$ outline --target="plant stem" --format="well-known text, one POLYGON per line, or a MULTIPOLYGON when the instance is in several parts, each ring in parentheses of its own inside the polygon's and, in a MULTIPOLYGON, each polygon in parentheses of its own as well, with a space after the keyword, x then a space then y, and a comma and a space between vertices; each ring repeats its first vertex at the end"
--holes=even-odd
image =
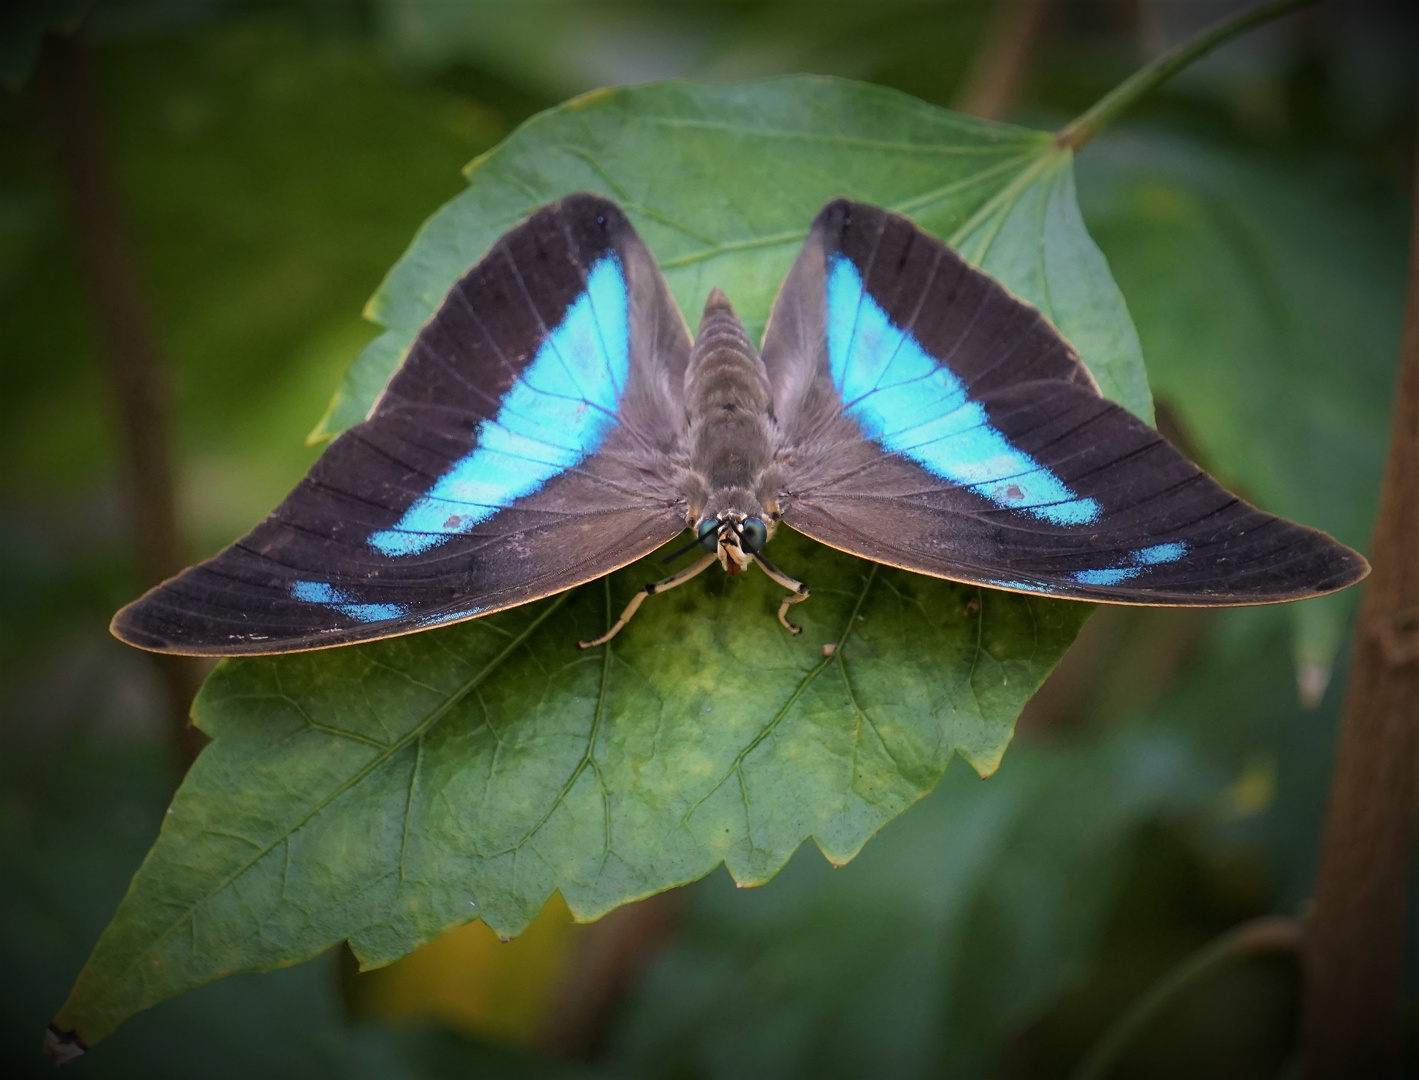
POLYGON ((1014 111, 1028 65, 1046 15, 1045 0, 1006 0, 998 6, 974 55, 966 75, 951 104, 954 110, 990 120, 1004 120, 1014 111))
POLYGON ((590 926, 559 979, 554 999, 537 1038, 541 1050, 564 1062, 594 1063, 604 1051, 618 1009, 645 969, 675 933, 684 896, 684 889, 672 889, 613 910, 590 926))
MULTIPOLYGON (((166 373, 142 284, 143 278, 128 232, 115 162, 106 136, 100 92, 79 30, 65 34, 49 34, 44 47, 44 62, 54 140, 61 171, 69 191, 76 238, 99 322, 123 436, 131 488, 134 531, 145 585, 154 585, 180 571, 186 561, 177 523, 173 473, 168 443, 169 414, 166 373)), ((170 730, 181 776, 207 739, 187 721, 189 706, 206 673, 202 661, 180 656, 154 656, 167 692, 170 730)))
POLYGON ((1211 942, 1190 956, 1150 988, 1142 997, 1123 1013, 1094 1045, 1071 1074, 1070 1080, 1104 1080, 1117 1065, 1136 1039, 1175 999, 1235 961, 1263 953, 1296 951, 1301 945, 1301 927, 1297 920, 1278 917, 1264 917, 1241 925, 1211 942))
POLYGON ((1269 0, 1224 19, 1158 57, 1140 69, 1060 131, 1055 136, 1056 145, 1077 151, 1089 142, 1096 134, 1139 100, 1177 72, 1217 47, 1250 29, 1309 3, 1314 0, 1269 0))
MULTIPOLYGON (((1345 705, 1316 880, 1314 909, 1306 934, 1302 1042, 1308 1079, 1392 1076, 1397 1066, 1401 958, 1406 904, 1419 812, 1419 603, 1419 409, 1419 219, 1412 230, 1407 306, 1386 464, 1371 543, 1372 574, 1364 586, 1352 648, 1345 705)), ((1419 176, 1413 193, 1415 213, 1419 216, 1419 176)))

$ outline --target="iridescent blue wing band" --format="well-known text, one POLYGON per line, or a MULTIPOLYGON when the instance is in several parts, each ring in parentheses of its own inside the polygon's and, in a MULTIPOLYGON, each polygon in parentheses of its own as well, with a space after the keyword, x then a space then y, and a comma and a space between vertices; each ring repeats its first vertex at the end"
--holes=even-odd
POLYGON ((915 335, 896 325, 866 289, 853 260, 836 253, 827 262, 827 354, 832 379, 846 412, 881 449, 913 461, 944 481, 975 491, 997 506, 1060 525, 1086 525, 1098 520, 1102 511, 1097 499, 1079 497, 1051 470, 1009 440, 953 368, 927 353, 915 335))
POLYGON ((545 336, 532 359, 502 396, 496 413, 478 423, 473 447, 408 507, 394 527, 373 533, 367 543, 393 558, 422 553, 474 528, 517 500, 538 493, 550 479, 577 467, 598 450, 617 423, 619 402, 629 369, 628 302, 625 272, 619 257, 613 251, 597 258, 587 275, 584 289, 545 336))
POLYGON ((215 557, 153 590, 114 617, 116 635, 149 650, 202 654, 266 653, 311 649, 398 634, 514 606, 596 578, 653 550, 683 529, 683 511, 666 463, 682 452, 684 411, 679 395, 691 338, 652 258, 614 203, 580 194, 544 208, 505 235, 454 287, 419 334, 366 421, 337 438, 291 495, 258 528, 215 557))
POLYGON ((899 215, 841 199, 823 208, 777 299, 763 345, 782 436, 783 521, 824 543, 906 569, 1010 590, 1117 603, 1196 605, 1263 603, 1317 595, 1353 584, 1368 570, 1362 557, 1323 534, 1264 513, 1223 490, 1144 423, 1102 396, 1077 355, 1041 314, 899 215))

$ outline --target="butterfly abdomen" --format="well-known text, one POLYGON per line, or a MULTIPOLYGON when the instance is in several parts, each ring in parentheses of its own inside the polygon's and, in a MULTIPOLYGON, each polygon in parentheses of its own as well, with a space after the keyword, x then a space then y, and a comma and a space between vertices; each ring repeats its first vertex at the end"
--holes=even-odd
POLYGON ((774 435, 770 388, 762 360, 724 294, 716 288, 708 299, 686 372, 685 397, 691 449, 691 470, 703 484, 706 507, 692 507, 692 511, 714 515, 728 511, 750 516, 764 512, 757 494, 774 459, 774 435))

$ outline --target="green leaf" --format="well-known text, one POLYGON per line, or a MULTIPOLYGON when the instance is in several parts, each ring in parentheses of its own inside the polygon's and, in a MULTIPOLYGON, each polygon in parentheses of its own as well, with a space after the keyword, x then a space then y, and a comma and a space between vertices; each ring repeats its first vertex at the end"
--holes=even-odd
MULTIPOLYGON (((1088 216, 1124 286, 1147 349, 1149 372, 1160 398, 1176 410, 1211 472, 1265 509, 1323 530, 1362 551, 1367 546, 1384 454, 1403 305, 1406 250, 1405 203, 1380 185, 1319 155, 1291 155, 1281 160, 1255 152, 1239 153, 1195 138, 1139 129, 1102 139, 1085 156, 1088 216)), ((1298 670, 1311 703, 1318 699, 1358 592, 1351 590, 1291 606, 1298 670)))
MULTIPOLYGON (((55 1022, 92 1045, 133 1012, 226 973, 288 965, 346 939, 366 967, 386 963, 475 916, 505 935, 521 930, 556 888, 580 919, 702 875, 722 861, 741 884, 766 882, 808 837, 836 864, 852 859, 875 832, 931 789, 956 752, 984 775, 997 768, 1020 709, 1072 640, 1090 607, 976 589, 875 566, 784 532, 773 546, 776 561, 814 586, 795 639, 772 618, 782 591, 760 575, 709 575, 651 602, 611 646, 585 654, 574 643, 605 628, 637 588, 665 571, 653 558, 562 597, 455 627, 361 647, 221 664, 196 703, 196 721, 216 739, 189 773, 155 846, 55 1022)), ((965 119, 880 88, 806 76, 738 86, 656 85, 591 94, 538 117, 469 168, 470 186, 429 221, 369 307, 388 329, 355 365, 322 429, 328 435, 357 420, 448 286, 505 230, 541 203, 586 188, 620 200, 662 264, 682 309, 695 315, 712 285, 724 287, 753 331, 763 327, 774 293, 819 205, 842 192, 906 211, 939 235, 952 238, 1065 329, 1102 384, 1143 415, 1150 409, 1134 331, 1074 203, 1070 158, 1042 134, 965 119)))

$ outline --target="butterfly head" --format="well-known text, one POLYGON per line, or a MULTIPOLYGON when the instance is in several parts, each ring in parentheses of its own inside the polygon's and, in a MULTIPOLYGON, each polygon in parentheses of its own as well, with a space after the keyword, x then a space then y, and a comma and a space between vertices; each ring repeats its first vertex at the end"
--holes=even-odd
POLYGON ((706 550, 716 551, 722 567, 733 576, 750 564, 753 555, 758 553, 772 536, 774 521, 735 512, 726 512, 719 515, 702 519, 695 528, 699 542, 706 550))

